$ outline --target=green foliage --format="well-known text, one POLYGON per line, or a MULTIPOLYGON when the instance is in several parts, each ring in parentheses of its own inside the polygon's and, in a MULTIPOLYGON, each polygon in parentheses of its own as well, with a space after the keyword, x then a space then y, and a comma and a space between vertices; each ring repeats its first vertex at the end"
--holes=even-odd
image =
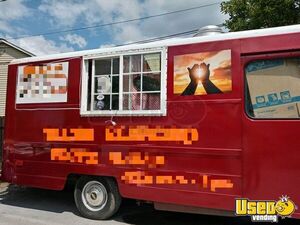
POLYGON ((300 23, 300 0, 229 0, 221 3, 221 12, 229 15, 229 19, 225 21, 225 27, 231 31, 235 31, 255 29, 288 25, 300 23))

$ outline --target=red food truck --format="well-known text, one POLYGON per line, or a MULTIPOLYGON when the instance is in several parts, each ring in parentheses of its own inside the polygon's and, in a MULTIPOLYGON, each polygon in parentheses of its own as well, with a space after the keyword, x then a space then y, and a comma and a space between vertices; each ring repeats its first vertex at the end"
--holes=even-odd
POLYGON ((300 206, 299 190, 300 182, 300 70, 300 25, 291 26, 160 41, 155 42, 13 60, 9 66, 2 171, 2 180, 19 185, 57 190, 62 190, 68 182, 75 182, 74 195, 77 208, 83 216, 94 219, 107 219, 118 210, 122 198, 130 198, 154 203, 156 209, 224 215, 225 214, 248 215, 255 221, 275 221, 278 216, 300 218, 296 205, 300 206))

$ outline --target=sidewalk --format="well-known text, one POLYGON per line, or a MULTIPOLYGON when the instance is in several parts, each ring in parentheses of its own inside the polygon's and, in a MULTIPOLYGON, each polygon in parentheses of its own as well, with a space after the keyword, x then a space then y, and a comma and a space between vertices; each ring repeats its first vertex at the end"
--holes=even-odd
POLYGON ((1 179, 2 165, 2 161, 0 159, 0 182, 1 184, 1 179))
POLYGON ((3 192, 4 192, 8 189, 9 183, 5 182, 4 182, 0 180, 0 195, 2 191, 3 192))
POLYGON ((0 161, 0 193, 7 190, 7 189, 9 185, 9 183, 2 181, 1 178, 2 167, 1 166, 2 166, 2 162, 0 161))

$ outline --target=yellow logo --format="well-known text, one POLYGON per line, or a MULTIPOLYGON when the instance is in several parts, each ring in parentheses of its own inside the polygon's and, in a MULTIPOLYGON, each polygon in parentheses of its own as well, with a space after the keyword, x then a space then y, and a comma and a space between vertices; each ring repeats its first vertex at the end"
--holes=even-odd
POLYGON ((281 197, 279 201, 278 200, 275 206, 275 209, 278 215, 280 215, 282 217, 287 217, 292 215, 295 211, 297 207, 296 206, 293 201, 288 198, 290 197, 284 196, 282 197, 281 197))
POLYGON ((278 222, 278 218, 279 216, 283 218, 288 217, 289 217, 294 213, 297 208, 293 201, 288 198, 290 197, 286 196, 282 196, 278 201, 258 201, 256 200, 252 201, 248 199, 236 199, 236 210, 235 214, 238 216, 251 216, 251 220, 254 222, 278 222))

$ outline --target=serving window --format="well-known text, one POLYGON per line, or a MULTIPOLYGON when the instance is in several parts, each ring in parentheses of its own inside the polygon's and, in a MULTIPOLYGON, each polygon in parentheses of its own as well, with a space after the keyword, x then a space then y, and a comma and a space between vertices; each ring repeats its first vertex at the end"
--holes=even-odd
POLYGON ((84 64, 82 80, 81 114, 86 115, 164 115, 166 111, 166 71, 165 52, 161 49, 158 51, 142 52, 131 54, 124 54, 85 59, 84 64))

